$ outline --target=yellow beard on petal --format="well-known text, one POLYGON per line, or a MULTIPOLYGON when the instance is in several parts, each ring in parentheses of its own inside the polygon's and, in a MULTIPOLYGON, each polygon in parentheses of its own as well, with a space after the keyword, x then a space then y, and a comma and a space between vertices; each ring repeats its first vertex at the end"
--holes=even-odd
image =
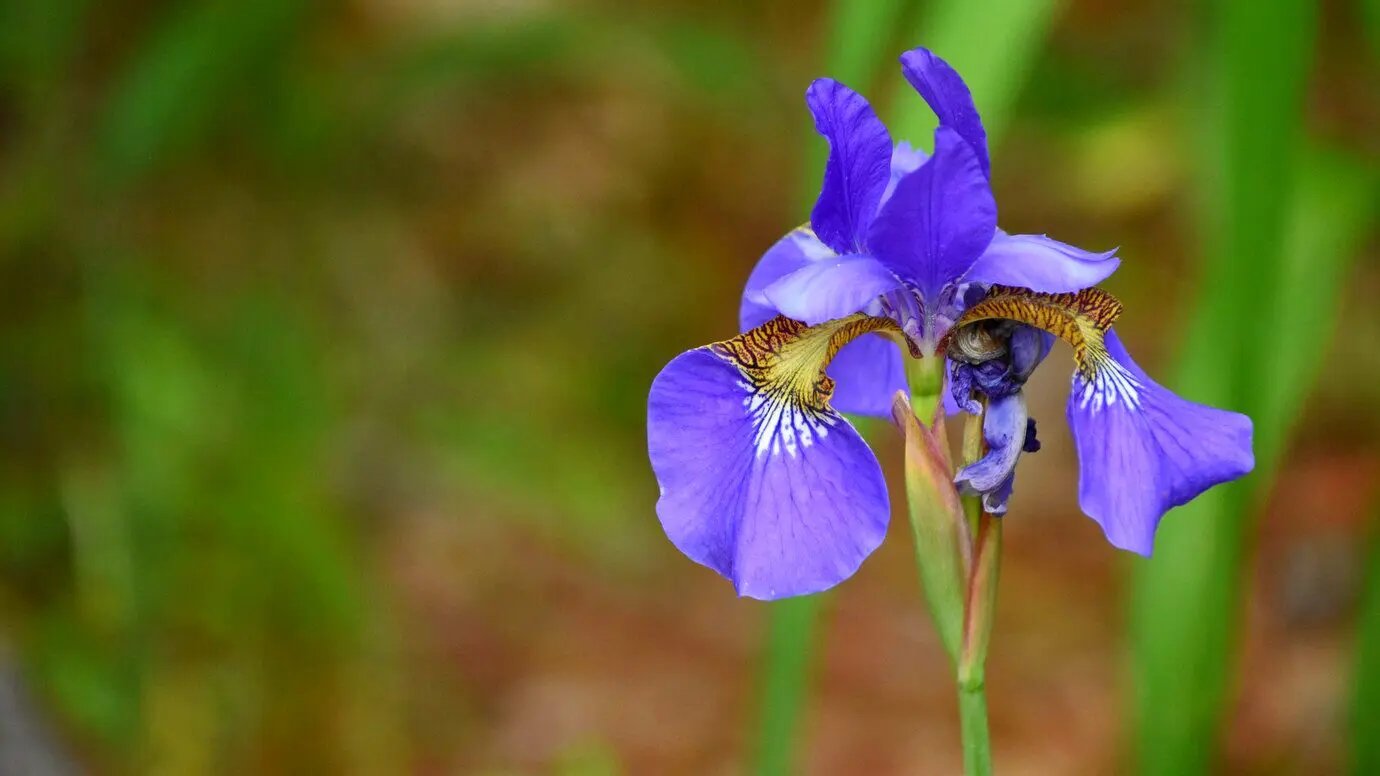
POLYGON ((1027 289, 993 285, 982 301, 966 310, 951 331, 957 331, 965 326, 987 320, 1008 320, 1026 324, 1046 331, 1067 342, 1072 348, 1080 372, 1091 381, 1100 370, 1111 362, 1105 347, 1105 335, 1122 311, 1123 304, 1105 291, 1093 287, 1074 293, 1050 294, 1031 291, 1027 289))
POLYGON ((713 351, 734 364, 744 376, 753 392, 776 401, 783 401, 793 407, 819 413, 825 412, 834 389, 834 381, 825 374, 825 368, 843 346, 857 337, 872 332, 900 330, 891 319, 868 316, 860 313, 814 326, 779 316, 739 336, 711 345, 713 351))

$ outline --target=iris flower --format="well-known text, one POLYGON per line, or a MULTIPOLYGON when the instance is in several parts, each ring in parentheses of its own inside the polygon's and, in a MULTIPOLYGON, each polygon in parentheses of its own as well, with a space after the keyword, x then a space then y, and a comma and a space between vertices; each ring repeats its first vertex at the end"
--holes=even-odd
POLYGON ((730 579, 740 595, 767 600, 822 591, 851 576, 885 536, 891 507, 878 460, 842 412, 888 416, 896 392, 907 390, 904 358, 946 358, 950 411, 983 411, 987 454, 956 474, 956 486, 982 497, 988 512, 1003 513, 1020 453, 1038 448, 1021 387, 1058 337, 1072 346, 1076 366, 1066 412, 1080 461, 1079 507, 1101 526, 1112 545, 1148 556, 1162 514, 1217 484, 1242 476, 1253 467, 1250 420, 1246 416, 1189 402, 1155 383, 1130 357, 1111 327, 1121 303, 1092 286, 1109 276, 1119 263, 1113 252, 1093 253, 1038 235, 1010 235, 998 229, 985 133, 967 86, 946 62, 919 48, 900 57, 904 75, 939 118, 931 155, 897 144, 864 98, 839 82, 820 78, 807 89, 806 102, 830 150, 822 187, 808 225, 795 229, 767 251, 751 274, 742 298, 740 336, 685 352, 671 361, 652 383, 648 407, 649 458, 660 486, 657 513, 669 538, 685 555, 730 579))

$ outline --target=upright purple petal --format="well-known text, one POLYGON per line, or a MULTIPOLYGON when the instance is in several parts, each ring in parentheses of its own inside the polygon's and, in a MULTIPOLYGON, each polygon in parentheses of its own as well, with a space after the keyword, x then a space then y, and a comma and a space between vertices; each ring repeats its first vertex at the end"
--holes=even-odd
POLYGON ((740 308, 740 332, 745 332, 758 326, 773 318, 781 312, 766 298, 765 289, 783 277, 815 262, 834 258, 838 255, 821 241, 807 228, 797 228, 776 242, 761 258, 750 275, 745 288, 740 308))
POLYGON ((698 348, 678 356, 653 381, 648 404, 648 451, 662 493, 656 509, 668 537, 685 555, 730 579, 740 595, 769 600, 822 591, 851 576, 883 539, 889 517, 887 491, 878 462, 851 424, 830 409, 819 412, 755 390, 737 364, 709 348, 698 348))
POLYGON ((983 424, 983 434, 989 451, 979 460, 961 469, 955 476, 955 481, 966 494, 982 494, 985 511, 994 514, 1005 514, 1007 501, 1011 491, 1011 483, 1017 463, 1026 443, 1029 416, 1023 391, 991 400, 983 424))
POLYGON ((868 237, 868 244, 872 254, 903 280, 917 288, 929 304, 934 305, 944 287, 961 279, 990 243, 996 230, 996 206, 989 186, 972 148, 952 129, 941 127, 935 131, 935 154, 918 169, 903 178, 879 214, 868 237))
POLYGON ((889 181, 881 199, 883 205, 894 192, 895 187, 904 176, 918 169, 929 157, 925 152, 914 148, 907 141, 900 141, 895 145, 892 155, 890 177, 889 181))
POLYGON ((831 405, 840 412, 889 418, 892 403, 898 390, 909 394, 903 353, 898 343, 880 334, 864 335, 842 347, 825 371, 836 383, 831 405))
POLYGON ((807 104, 814 117, 817 131, 829 141, 830 151, 820 195, 812 212, 811 225, 820 239, 838 253, 860 252, 890 176, 892 145, 888 131, 864 97, 832 79, 817 79, 807 90, 807 104))
POLYGON ((1242 476, 1253 470, 1252 421, 1244 415, 1189 402, 1154 382, 1131 358, 1113 331, 1107 332, 1105 342, 1110 359, 1099 364, 1094 380, 1076 374, 1066 410, 1080 461, 1080 505, 1083 511, 1099 523, 1112 545, 1147 556, 1152 552, 1156 528, 1165 511, 1188 502, 1209 488, 1242 476))
POLYGON ((1111 275, 1119 265, 1115 249, 1102 253, 1089 252, 1041 235, 1010 235, 999 230, 990 244, 964 277, 965 281, 1020 287, 1043 293, 1068 293, 1094 286, 1111 275))
POLYGON ((839 318, 858 312, 882 295, 901 287, 899 279, 878 261, 869 256, 854 254, 813 262, 778 280, 763 290, 767 301, 787 317, 812 325, 839 318))
POLYGON ((990 166, 986 134, 970 91, 958 73, 945 61, 926 49, 919 48, 903 54, 900 59, 904 76, 933 110, 941 125, 951 127, 974 148, 983 176, 989 176, 990 166))

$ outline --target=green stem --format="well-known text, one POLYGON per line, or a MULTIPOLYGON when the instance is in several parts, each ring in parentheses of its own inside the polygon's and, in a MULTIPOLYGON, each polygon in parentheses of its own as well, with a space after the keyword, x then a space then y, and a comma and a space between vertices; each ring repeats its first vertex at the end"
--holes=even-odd
POLYGON ((911 390, 911 404, 915 415, 922 424, 930 426, 941 402, 944 385, 944 358, 907 359, 906 364, 907 375, 911 390))
POLYGON ((820 596, 804 596, 771 603, 766 655, 757 772, 760 776, 787 776, 797 772, 793 759, 801 714, 808 688, 809 668, 815 625, 818 615, 820 596))
MULTIPOLYGON (((974 537, 973 563, 969 579, 962 651, 958 667, 959 710, 966 776, 991 776, 992 764, 985 691, 985 663, 993 618, 1002 544, 1001 520, 985 513, 979 496, 963 496, 964 509, 974 537)), ((968 418, 963 441, 963 461, 968 464, 980 459, 987 452, 982 430, 987 405, 982 402, 980 414, 968 418)))
POLYGON ((958 691, 961 731, 965 768, 965 775, 970 776, 989 776, 992 772, 992 760, 987 715, 987 705, 984 685, 980 674, 976 678, 959 684, 958 691))

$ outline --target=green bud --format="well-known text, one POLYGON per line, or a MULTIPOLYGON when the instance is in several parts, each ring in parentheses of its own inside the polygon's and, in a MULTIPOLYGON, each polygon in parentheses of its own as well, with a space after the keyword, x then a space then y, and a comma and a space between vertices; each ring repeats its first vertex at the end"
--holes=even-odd
POLYGON ((933 420, 927 427, 919 421, 904 393, 898 392, 893 404, 893 415, 905 438, 905 473, 910 522, 915 539, 917 561, 924 593, 939 636, 954 664, 958 667, 964 644, 966 584, 972 561, 972 540, 959 495, 953 483, 953 466, 947 451, 943 407, 932 405, 933 420))

